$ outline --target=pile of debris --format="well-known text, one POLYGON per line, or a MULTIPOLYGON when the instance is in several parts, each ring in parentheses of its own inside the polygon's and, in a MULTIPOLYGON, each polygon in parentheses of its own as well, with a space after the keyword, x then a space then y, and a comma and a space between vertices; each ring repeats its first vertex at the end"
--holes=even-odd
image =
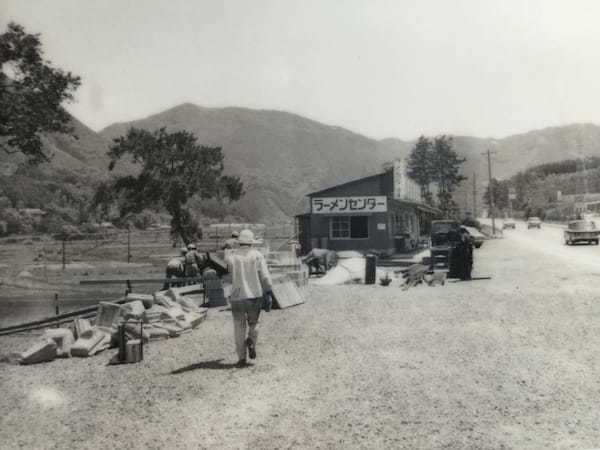
POLYGON ((447 271, 433 271, 429 265, 419 264, 414 264, 394 272, 401 274, 403 281, 403 291, 420 284, 425 284, 429 286, 444 285, 446 280, 447 275, 447 271))
POLYGON ((183 295, 201 288, 196 285, 156 292, 152 295, 128 293, 125 303, 100 302, 95 320, 91 321, 81 318, 75 319, 71 328, 47 329, 39 342, 21 354, 12 355, 12 362, 23 364, 31 364, 50 361, 58 357, 67 357, 71 356, 84 357, 92 356, 104 350, 119 346, 118 326, 123 324, 128 339, 136 339, 146 343, 154 340, 172 338, 191 331, 204 321, 207 315, 207 308, 198 306, 198 300, 192 295, 183 295))

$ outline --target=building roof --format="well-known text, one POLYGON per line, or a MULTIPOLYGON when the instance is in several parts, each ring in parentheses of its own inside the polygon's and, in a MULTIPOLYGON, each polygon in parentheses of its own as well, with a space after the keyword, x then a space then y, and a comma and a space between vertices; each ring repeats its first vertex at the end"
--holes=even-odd
POLYGON ((374 179, 385 175, 385 172, 384 172, 373 175, 356 179, 340 184, 336 185, 317 191, 307 194, 308 197, 316 196, 317 195, 321 195, 333 189, 343 188, 348 187, 352 185, 361 183, 367 180, 374 179))
POLYGON ((406 205, 415 207, 421 211, 437 215, 441 214, 441 210, 426 204, 412 201, 408 200, 404 200, 390 199, 391 202, 401 206, 406 206, 406 205))

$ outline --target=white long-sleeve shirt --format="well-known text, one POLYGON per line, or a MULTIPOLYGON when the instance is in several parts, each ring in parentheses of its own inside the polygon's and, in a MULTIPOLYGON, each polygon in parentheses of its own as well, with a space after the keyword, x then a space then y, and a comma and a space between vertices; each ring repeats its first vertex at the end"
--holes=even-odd
POLYGON ((263 255, 257 250, 250 247, 242 247, 227 252, 226 260, 229 271, 232 275, 232 280, 233 284, 232 288, 231 301, 260 297, 266 292, 272 290, 272 284, 266 261, 263 255))

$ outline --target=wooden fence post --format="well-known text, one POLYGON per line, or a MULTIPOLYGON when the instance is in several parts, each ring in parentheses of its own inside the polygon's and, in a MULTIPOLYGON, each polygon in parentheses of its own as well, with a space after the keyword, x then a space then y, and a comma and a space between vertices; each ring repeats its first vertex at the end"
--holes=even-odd
MULTIPOLYGON (((60 315, 59 306, 58 294, 56 292, 54 295, 55 311, 55 315, 58 317, 60 315)), ((57 328, 59 328, 59 323, 57 318, 56 327, 57 328)))
POLYGON ((62 269, 64 270, 66 267, 66 242, 64 238, 62 241, 62 269))
POLYGON ((127 231, 127 263, 130 263, 131 257, 130 237, 130 226, 128 226, 127 231))

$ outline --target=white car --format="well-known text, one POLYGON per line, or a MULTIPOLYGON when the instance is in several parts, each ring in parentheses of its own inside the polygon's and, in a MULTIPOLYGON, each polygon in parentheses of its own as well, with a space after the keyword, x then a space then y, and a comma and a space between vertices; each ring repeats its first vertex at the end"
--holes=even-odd
POLYGON ((509 228, 514 229, 516 229, 516 224, 515 220, 511 218, 508 218, 503 220, 503 224, 502 228, 505 229, 509 228))
POLYGON ((541 227, 541 219, 538 217, 530 217, 527 221, 527 227, 528 229, 532 228, 536 228, 540 229, 541 227))

